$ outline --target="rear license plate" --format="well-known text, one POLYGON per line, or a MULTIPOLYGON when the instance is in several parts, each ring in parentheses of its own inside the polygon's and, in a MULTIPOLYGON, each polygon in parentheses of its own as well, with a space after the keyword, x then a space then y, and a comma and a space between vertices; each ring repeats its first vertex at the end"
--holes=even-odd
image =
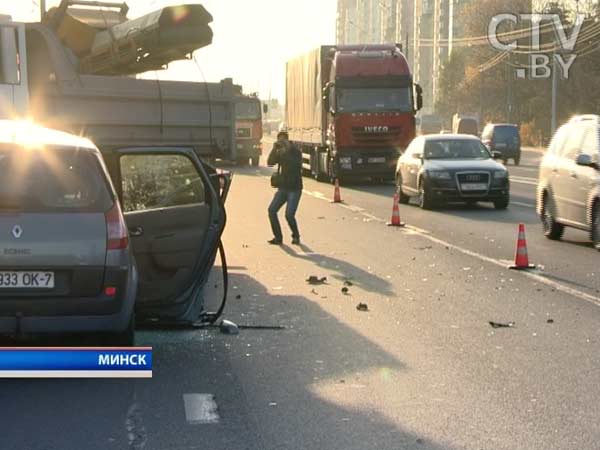
POLYGON ((370 157, 372 158, 368 158, 368 163, 376 163, 374 164, 381 163, 385 163, 386 161, 385 157, 370 157))
POLYGON ((483 183, 466 183, 461 185, 461 190, 466 191, 483 191, 487 190, 487 184, 483 183))
POLYGON ((54 272, 22 271, 0 271, 0 289, 50 289, 54 288, 55 282, 54 272))

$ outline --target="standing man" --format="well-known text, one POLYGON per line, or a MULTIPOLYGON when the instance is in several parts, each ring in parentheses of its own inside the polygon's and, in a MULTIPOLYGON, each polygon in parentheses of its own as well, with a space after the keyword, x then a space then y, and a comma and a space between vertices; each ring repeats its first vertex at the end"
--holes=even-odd
POLYGON ((269 155, 267 163, 270 166, 279 165, 278 171, 280 174, 277 178, 277 190, 268 209, 269 216, 274 238, 267 242, 273 245, 281 245, 283 241, 282 231, 277 214, 284 204, 287 204, 285 215, 288 224, 292 232, 292 245, 300 245, 300 234, 295 216, 300 200, 303 188, 302 177, 302 154, 299 148, 289 141, 289 136, 286 131, 278 132, 277 141, 269 155))

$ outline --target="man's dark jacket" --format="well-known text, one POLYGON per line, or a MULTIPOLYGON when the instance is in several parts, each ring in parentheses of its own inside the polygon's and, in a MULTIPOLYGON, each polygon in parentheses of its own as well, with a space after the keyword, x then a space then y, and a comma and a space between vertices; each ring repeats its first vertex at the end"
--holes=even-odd
POLYGON ((303 189, 302 174, 302 154, 299 148, 290 142, 284 143, 276 143, 269 155, 267 163, 269 166, 280 165, 282 178, 280 188, 281 189, 292 191, 303 189))

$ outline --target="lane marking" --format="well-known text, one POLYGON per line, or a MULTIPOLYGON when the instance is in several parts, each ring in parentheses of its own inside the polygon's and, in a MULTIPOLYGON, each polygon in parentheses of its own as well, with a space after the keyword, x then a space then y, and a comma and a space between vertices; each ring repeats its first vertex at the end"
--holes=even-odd
MULTIPOLYGON (((398 231, 406 234, 417 235, 446 248, 455 250, 466 255, 497 266, 503 269, 507 270, 512 261, 495 259, 459 246, 433 236, 430 231, 411 225, 407 225, 404 229, 398 231)), ((600 307, 600 297, 595 296, 550 279, 538 271, 532 272, 520 271, 516 271, 515 274, 520 274, 533 280, 539 283, 544 284, 556 290, 596 305, 600 307)), ((360 212, 356 214, 385 223, 384 220, 365 212, 360 212)), ((324 201, 325 199, 318 197, 314 197, 324 201)))
POLYGON ((220 419, 218 412, 218 407, 212 394, 186 393, 183 397, 186 419, 189 424, 214 424, 219 423, 220 419))
POLYGON ((537 186, 537 180, 534 178, 524 177, 514 176, 510 176, 510 181, 515 183, 529 185, 537 186))
POLYGON ((511 201, 510 204, 512 205, 524 207, 530 208, 534 208, 537 206, 534 204, 525 203, 523 202, 511 201))

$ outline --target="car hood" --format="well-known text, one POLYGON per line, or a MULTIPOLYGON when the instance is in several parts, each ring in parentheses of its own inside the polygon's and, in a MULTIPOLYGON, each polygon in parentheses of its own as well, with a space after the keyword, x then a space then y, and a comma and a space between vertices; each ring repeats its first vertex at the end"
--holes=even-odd
POLYGON ((505 170, 505 167, 501 164, 491 159, 485 160, 426 160, 423 166, 425 170, 454 171, 488 171, 505 170))

